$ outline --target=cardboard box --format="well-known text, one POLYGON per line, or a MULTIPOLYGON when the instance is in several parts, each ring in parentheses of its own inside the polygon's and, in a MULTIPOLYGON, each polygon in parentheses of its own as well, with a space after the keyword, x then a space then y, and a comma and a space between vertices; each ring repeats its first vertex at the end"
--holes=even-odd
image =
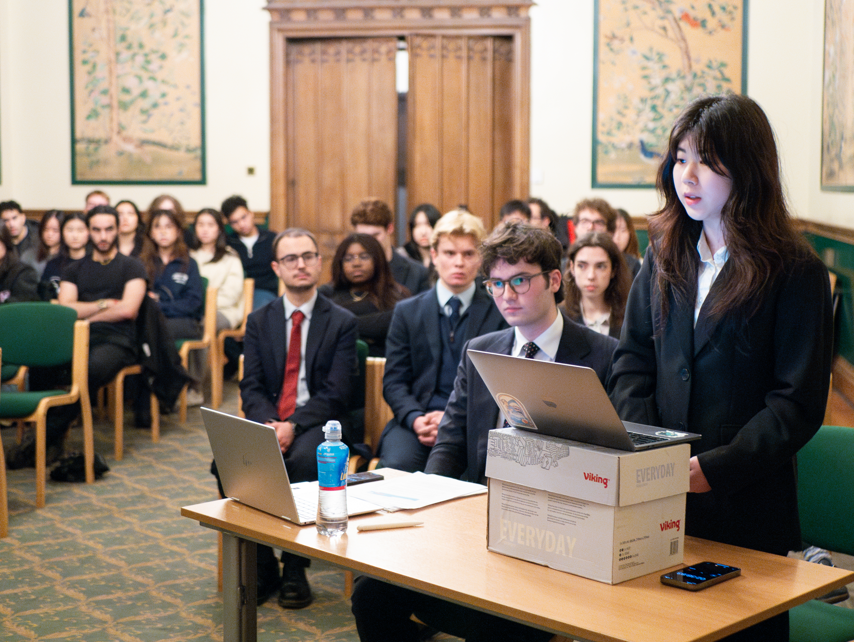
POLYGON ((688 476, 690 445, 682 444, 635 453, 610 449, 507 428, 490 431, 486 472, 489 482, 488 549, 494 551, 600 581, 614 584, 679 564, 683 561, 685 500, 689 484, 688 476))

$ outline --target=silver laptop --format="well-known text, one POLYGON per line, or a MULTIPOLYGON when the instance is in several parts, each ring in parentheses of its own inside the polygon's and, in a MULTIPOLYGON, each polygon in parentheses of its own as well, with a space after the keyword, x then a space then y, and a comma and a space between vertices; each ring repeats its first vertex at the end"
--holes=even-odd
MULTIPOLYGON (((291 485, 274 428, 203 407, 201 412, 224 491, 229 498, 300 525, 313 524, 316 520, 318 492, 316 483, 291 485)), ((381 506, 348 496, 348 514, 357 515, 378 511, 381 506)))
POLYGON ((566 439, 627 451, 640 451, 699 439, 701 435, 621 421, 597 375, 591 368, 477 351, 468 349, 468 354, 509 424, 517 428, 566 439))

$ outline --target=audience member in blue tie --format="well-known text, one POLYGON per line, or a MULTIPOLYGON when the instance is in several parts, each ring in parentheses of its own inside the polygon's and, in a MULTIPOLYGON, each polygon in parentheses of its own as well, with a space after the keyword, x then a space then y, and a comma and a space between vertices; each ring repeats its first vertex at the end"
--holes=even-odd
POLYGON ((427 291, 397 304, 386 340, 386 365, 383 388, 384 396, 395 416, 387 425, 380 440, 379 453, 382 465, 412 472, 423 470, 453 386, 454 377, 464 343, 472 338, 507 326, 491 298, 474 280, 481 265, 477 247, 486 234, 481 220, 468 212, 453 211, 440 218, 433 231, 431 251, 438 278, 436 285, 427 291))
MULTIPOLYGON (((472 339, 463 348, 592 367, 604 383, 609 372, 616 341, 570 321, 557 307, 564 297, 560 266, 562 245, 550 232, 520 222, 496 228, 481 248, 486 287, 504 318, 512 327, 472 339)), ((418 639, 418 630, 411 618, 413 614, 430 627, 473 642, 533 642, 549 640, 552 634, 370 578, 360 578, 352 597, 352 608, 361 642, 413 642, 418 639)), ((468 357, 464 355, 426 467, 427 472, 483 483, 485 478, 488 431, 503 424, 503 418, 491 395, 468 357)))

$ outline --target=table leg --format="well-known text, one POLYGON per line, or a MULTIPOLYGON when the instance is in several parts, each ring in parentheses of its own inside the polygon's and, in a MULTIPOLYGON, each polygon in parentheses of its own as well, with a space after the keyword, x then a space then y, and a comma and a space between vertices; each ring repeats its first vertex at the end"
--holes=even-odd
POLYGON ((223 532, 223 639, 227 642, 255 642, 257 637, 257 588, 256 543, 223 532))

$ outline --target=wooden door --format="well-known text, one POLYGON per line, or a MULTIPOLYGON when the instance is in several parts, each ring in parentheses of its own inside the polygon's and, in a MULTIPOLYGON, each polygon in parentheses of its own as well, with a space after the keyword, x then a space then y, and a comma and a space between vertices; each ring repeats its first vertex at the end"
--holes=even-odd
POLYGON ((514 63, 514 44, 512 36, 464 36, 415 34, 409 37, 410 72, 407 186, 408 201, 412 206, 424 202, 434 203, 443 213, 465 203, 471 212, 483 218, 488 228, 496 222, 500 205, 513 198, 526 198, 528 194, 514 193, 520 159, 514 158, 519 146, 514 143, 515 118, 514 63))
POLYGON ((360 200, 373 196, 393 204, 395 195, 395 168, 397 137, 397 95, 395 85, 395 68, 396 38, 319 38, 315 39, 288 39, 286 55, 287 98, 285 102, 287 147, 286 174, 286 226, 307 228, 317 236, 324 262, 323 282, 329 281, 331 261, 338 243, 350 232, 349 214, 360 200))

